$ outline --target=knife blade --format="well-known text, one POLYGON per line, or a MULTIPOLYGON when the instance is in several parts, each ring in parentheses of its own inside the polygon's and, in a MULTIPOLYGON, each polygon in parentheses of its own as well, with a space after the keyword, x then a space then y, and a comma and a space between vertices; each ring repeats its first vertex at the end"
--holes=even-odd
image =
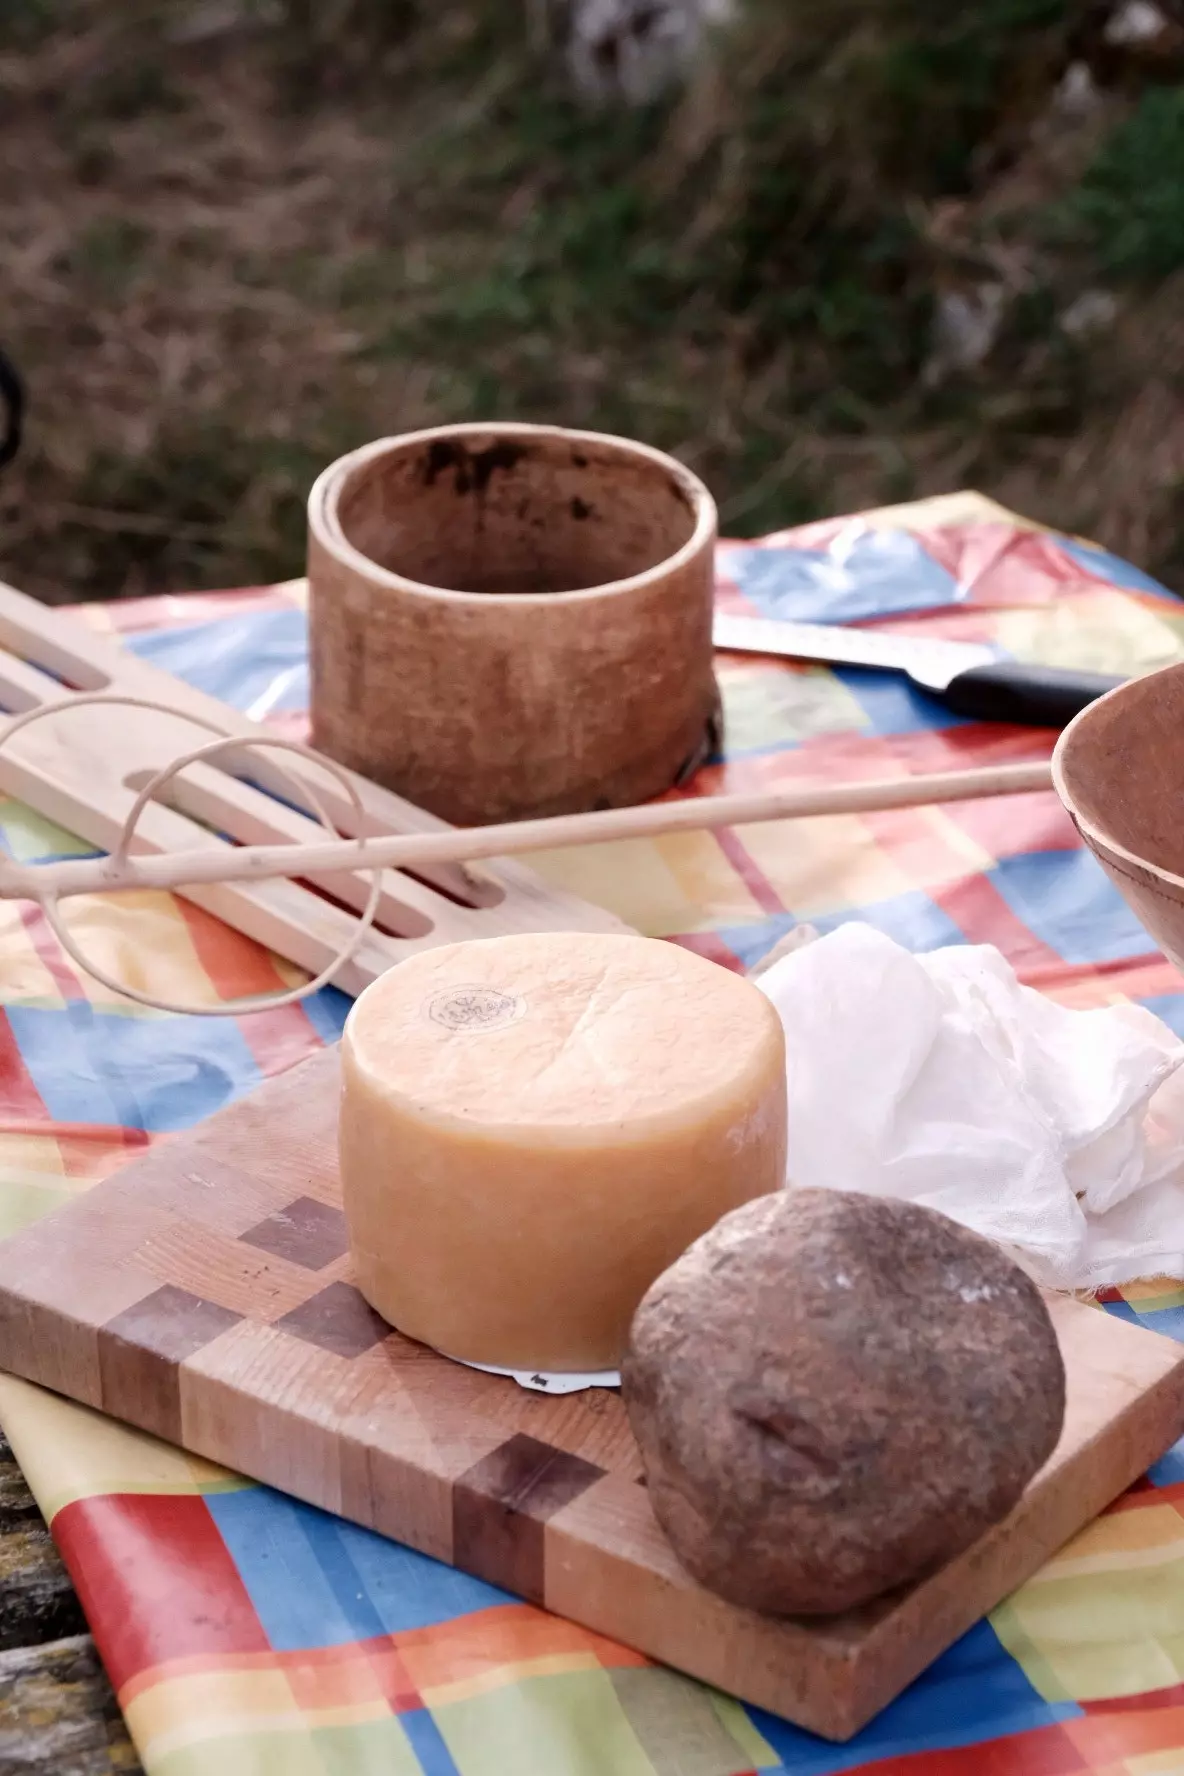
POLYGON ((761 653, 830 664, 896 671, 953 712, 972 719, 1061 728, 1088 704, 1125 681, 1121 678, 1083 671, 1026 664, 1009 659, 989 644, 955 642, 852 627, 790 622, 717 613, 712 627, 715 647, 729 651, 761 653))

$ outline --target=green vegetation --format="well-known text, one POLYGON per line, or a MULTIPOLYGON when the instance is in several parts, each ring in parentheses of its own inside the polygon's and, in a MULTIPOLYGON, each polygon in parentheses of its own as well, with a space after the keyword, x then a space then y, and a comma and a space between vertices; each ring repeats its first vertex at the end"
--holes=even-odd
POLYGON ((733 534, 969 483, 1061 526, 1092 533, 1184 586, 1184 422, 1148 405, 1148 386, 1184 378, 1176 275, 1184 275, 1184 81, 1146 87, 1123 66, 1086 117, 1049 122, 1065 67, 1093 54, 1077 0, 754 0, 685 91, 648 110, 591 112, 573 101, 516 0, 297 0, 216 7, 211 0, 7 0, 0 26, 0 336, 27 373, 33 402, 28 450, 0 483, 0 574, 53 598, 244 582, 300 571, 306 486, 322 463, 371 435, 472 415, 546 419, 627 432, 677 452, 709 479, 733 534), (935 360, 948 295, 1001 289, 988 350, 935 360), (1060 324, 1082 289, 1131 288, 1101 335, 1060 324))
POLYGON ((1156 282, 1184 269, 1184 85, 1147 91, 1129 117, 1109 136, 1065 207, 1066 219, 1079 225, 1101 267, 1116 278, 1156 282))

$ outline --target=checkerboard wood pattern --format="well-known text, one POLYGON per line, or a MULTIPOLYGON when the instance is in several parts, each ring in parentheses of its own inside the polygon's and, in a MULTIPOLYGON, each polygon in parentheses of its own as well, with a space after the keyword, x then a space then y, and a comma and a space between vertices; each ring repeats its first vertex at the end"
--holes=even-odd
POLYGON ((553 1398, 453 1363, 399 1336, 371 1311, 353 1285, 335 1163, 338 1054, 328 1049, 192 1131, 157 1145, 146 1157, 0 1247, 0 1365, 430 1554, 831 1738, 845 1739, 1184 1434, 1184 1347, 1074 1301, 1052 1304, 1070 1378, 1067 1422, 1059 1448, 1012 1515, 949 1568, 860 1612, 816 1623, 769 1619, 728 1605, 688 1580, 654 1521, 620 1397, 604 1390, 553 1398))

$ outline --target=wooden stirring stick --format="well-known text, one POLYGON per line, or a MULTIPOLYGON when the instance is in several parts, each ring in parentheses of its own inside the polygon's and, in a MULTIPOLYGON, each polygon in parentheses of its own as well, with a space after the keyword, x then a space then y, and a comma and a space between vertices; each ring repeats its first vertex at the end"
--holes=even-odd
MULTIPOLYGON (((318 872, 409 868, 519 855, 535 851, 794 818, 861 813, 1052 789, 1051 765, 1042 761, 813 788, 692 798, 605 811, 430 833, 388 835, 368 840, 330 840, 317 844, 252 846, 130 856, 118 850, 108 857, 30 866, 0 863, 0 899, 56 899, 78 894, 135 889, 177 889, 196 885, 307 876, 318 872)), ((238 739, 240 750, 252 743, 238 739)))

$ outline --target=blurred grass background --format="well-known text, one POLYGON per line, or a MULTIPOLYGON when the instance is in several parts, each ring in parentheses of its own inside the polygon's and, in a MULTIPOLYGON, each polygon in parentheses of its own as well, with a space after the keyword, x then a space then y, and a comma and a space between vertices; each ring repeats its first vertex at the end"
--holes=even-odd
POLYGON ((746 0, 684 86, 652 106, 592 108, 577 102, 520 0, 4 0, 0 8, 0 338, 27 378, 31 407, 26 447, 0 481, 0 576, 52 600, 256 582, 301 571, 306 488, 326 461, 372 436, 461 417, 529 418, 626 432, 676 452, 709 480, 732 535, 965 485, 1102 542, 1184 591, 1184 19, 1177 0, 746 0))

